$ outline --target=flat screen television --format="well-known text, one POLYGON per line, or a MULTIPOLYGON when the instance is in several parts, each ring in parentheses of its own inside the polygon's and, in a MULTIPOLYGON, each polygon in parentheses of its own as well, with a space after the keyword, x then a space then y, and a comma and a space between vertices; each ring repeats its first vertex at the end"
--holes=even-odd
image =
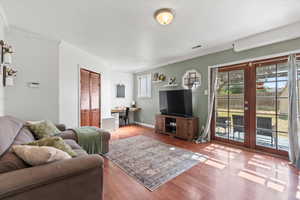
POLYGON ((170 90, 166 91, 160 91, 159 94, 159 98, 160 110, 161 114, 167 115, 171 115, 187 117, 192 117, 192 91, 190 90, 170 90))

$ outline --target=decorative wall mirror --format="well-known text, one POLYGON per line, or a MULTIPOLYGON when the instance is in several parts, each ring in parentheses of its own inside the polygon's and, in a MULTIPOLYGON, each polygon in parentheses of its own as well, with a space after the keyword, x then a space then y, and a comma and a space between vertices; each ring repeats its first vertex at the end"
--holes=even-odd
POLYGON ((116 97, 119 98, 125 98, 125 85, 121 84, 117 84, 116 89, 116 97))
POLYGON ((186 71, 182 78, 182 87, 186 89, 195 89, 201 86, 201 74, 197 71, 193 69, 194 70, 190 70, 186 71))

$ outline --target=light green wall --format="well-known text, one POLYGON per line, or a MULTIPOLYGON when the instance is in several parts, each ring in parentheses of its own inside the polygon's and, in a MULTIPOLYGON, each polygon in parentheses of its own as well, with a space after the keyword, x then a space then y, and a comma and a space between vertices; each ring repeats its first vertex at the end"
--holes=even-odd
MULTIPOLYGON (((183 75, 187 70, 194 69, 201 73, 202 77, 202 83, 200 87, 196 89, 193 93, 193 110, 194 116, 198 116, 200 120, 199 123, 200 127, 205 124, 207 116, 208 104, 207 95, 204 95, 204 91, 208 88, 208 66, 209 66, 247 59, 270 55, 300 49, 300 38, 298 39, 292 40, 263 47, 237 53, 232 50, 228 50, 204 56, 199 57, 181 62, 160 67, 155 69, 142 72, 135 74, 134 81, 134 98, 137 102, 137 106, 142 108, 142 110, 135 114, 135 121, 150 124, 155 124, 155 115, 159 113, 159 90, 163 89, 165 88, 160 87, 164 85, 168 82, 160 83, 152 83, 152 98, 145 99, 137 98, 137 80, 136 76, 142 74, 151 72, 152 73, 158 72, 166 74, 167 80, 171 77, 176 77, 176 80, 181 87, 181 80, 183 75)), ((178 87, 177 89, 182 88, 178 87)))

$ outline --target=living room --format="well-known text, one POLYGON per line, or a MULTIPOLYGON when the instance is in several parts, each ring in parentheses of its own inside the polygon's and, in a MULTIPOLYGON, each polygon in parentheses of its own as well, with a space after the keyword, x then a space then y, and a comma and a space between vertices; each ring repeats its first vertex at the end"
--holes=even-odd
POLYGON ((300 199, 300 125, 299 120, 300 84, 300 2, 295 0, 261 1, 242 2, 235 0, 221 2, 215 1, 193 1, 189 2, 169 1, 133 1, 115 2, 111 1, 29 0, 25 1, 1 0, 0 5, 0 41, 1 53, 0 80, 0 199, 85 199, 89 200, 112 199, 227 199, 300 199))

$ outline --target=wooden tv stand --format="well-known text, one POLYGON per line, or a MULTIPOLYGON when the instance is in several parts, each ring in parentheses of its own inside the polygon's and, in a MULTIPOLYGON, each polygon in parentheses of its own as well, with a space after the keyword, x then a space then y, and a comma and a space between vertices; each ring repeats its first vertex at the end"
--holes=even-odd
POLYGON ((189 140, 187 141, 191 141, 198 136, 198 118, 196 117, 192 117, 188 118, 175 116, 165 115, 156 115, 155 132, 158 133, 168 134, 168 135, 179 138, 189 140))

